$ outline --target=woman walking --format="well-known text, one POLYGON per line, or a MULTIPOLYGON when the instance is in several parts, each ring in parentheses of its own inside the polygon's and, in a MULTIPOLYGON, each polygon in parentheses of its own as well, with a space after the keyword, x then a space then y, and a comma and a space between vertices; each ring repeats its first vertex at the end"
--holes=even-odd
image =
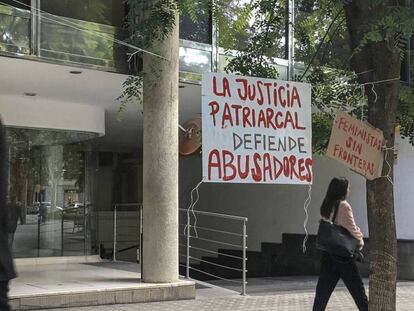
MULTIPOLYGON (((313 307, 313 311, 324 311, 331 295, 337 284, 340 277, 342 279, 353 298, 357 306, 360 311, 368 311, 368 301, 360 274, 354 258, 346 258, 333 255, 323 251, 322 254, 320 275, 318 281, 314 303, 313 307)), ((346 200, 349 193, 349 183, 347 179, 343 178, 333 178, 330 183, 320 211, 322 219, 328 221, 332 220, 336 208, 337 211, 334 223, 343 227, 349 231, 358 241, 359 250, 364 246, 362 233, 355 223, 351 206, 346 200)))

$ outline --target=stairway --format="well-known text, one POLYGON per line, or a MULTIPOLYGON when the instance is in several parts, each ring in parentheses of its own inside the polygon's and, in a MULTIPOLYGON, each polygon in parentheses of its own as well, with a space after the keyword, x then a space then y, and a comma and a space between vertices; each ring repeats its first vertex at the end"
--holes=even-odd
MULTIPOLYGON (((247 278, 258 277, 286 276, 299 275, 318 275, 320 266, 320 253, 316 249, 316 235, 310 235, 306 244, 307 250, 303 254, 303 234, 282 234, 282 243, 277 243, 261 242, 261 251, 247 251, 247 278)), ((206 273, 228 279, 239 279, 243 277, 241 271, 237 271, 221 267, 216 265, 226 266, 237 269, 242 269, 242 260, 227 256, 228 255, 242 258, 242 250, 219 249, 220 256, 202 256, 201 259, 207 261, 198 262, 192 265, 193 268, 206 272, 206 273)), ((195 279, 202 280, 211 280, 215 278, 200 272, 190 269, 190 276, 195 279)), ((364 264, 360 265, 361 275, 368 276, 368 259, 364 264)), ((185 268, 180 266, 180 273, 185 276, 185 268)), ((368 252, 368 247, 365 247, 364 253, 368 252)))

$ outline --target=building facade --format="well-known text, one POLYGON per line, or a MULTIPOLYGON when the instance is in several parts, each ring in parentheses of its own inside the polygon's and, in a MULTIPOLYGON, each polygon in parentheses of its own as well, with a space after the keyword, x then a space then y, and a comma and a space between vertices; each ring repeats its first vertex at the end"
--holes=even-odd
MULTIPOLYGON (((123 115, 118 114, 120 103, 116 100, 122 93, 122 85, 130 71, 126 46, 122 43, 127 35, 122 27, 127 9, 122 1, 115 0, 65 1, 35 0, 2 0, 0 5, 0 113, 6 124, 10 150, 10 180, 9 203, 12 210, 12 242, 15 258, 23 258, 101 254, 110 256, 114 245, 114 227, 118 226, 116 236, 119 259, 136 259, 136 249, 140 249, 138 203, 142 202, 142 147, 142 106, 129 105, 123 115), (115 204, 119 210, 118 216, 114 215, 115 204)), ((249 244, 251 250, 260 251, 262 243, 281 243, 283 233, 304 234, 304 205, 308 189, 302 186, 242 185, 208 185, 200 186, 199 209, 249 217, 249 244)), ((196 24, 184 16, 180 21, 179 69, 180 73, 180 124, 200 114, 201 96, 200 75, 206 71, 222 71, 227 61, 224 50, 218 47, 217 31, 212 27, 211 14, 204 14, 196 24)), ((320 204, 329 180, 334 176, 343 175, 350 178, 352 193, 350 201, 363 232, 368 235, 365 200, 365 184, 362 178, 330 160, 316 156, 314 166, 314 181, 308 229, 311 234, 316 232, 320 204)), ((397 231, 399 239, 414 240, 414 231, 409 221, 414 215, 410 205, 414 200, 413 192, 402 190, 410 187, 411 167, 410 162, 414 156, 413 148, 404 140, 399 140, 399 147, 395 183, 397 231)), ((201 179, 201 155, 194 154, 180 159, 180 207, 185 208, 189 205, 190 192, 201 179)), ((286 78, 288 61, 283 59, 274 59, 282 80, 286 78)))

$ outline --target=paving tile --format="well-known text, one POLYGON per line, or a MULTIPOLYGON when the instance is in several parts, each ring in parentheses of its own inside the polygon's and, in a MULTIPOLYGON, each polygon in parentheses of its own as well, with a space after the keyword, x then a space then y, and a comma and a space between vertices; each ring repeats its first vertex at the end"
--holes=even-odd
MULTIPOLYGON (((307 311, 311 310, 314 297, 314 292, 300 291, 279 293, 274 295, 256 296, 245 296, 188 300, 131 304, 100 306, 95 306, 79 308, 57 309, 53 309, 48 311, 113 311, 113 310, 126 311, 210 311, 214 310, 227 311, 307 311)), ((335 290, 330 300, 327 311, 348 311, 357 310, 352 298, 349 294, 346 289, 340 288, 335 290)), ((397 296, 397 311, 412 311, 414 298, 414 284, 410 283, 410 285, 403 285, 398 287, 397 296)))

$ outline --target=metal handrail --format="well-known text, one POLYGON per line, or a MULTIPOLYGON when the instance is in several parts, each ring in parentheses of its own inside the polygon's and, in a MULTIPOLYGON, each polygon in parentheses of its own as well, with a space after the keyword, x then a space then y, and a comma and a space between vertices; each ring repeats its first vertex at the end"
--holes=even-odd
MULTIPOLYGON (((242 284, 242 289, 241 294, 246 296, 246 287, 247 283, 246 278, 247 271, 246 267, 247 259, 246 253, 247 249, 247 224, 248 218, 244 217, 203 211, 188 211, 190 210, 180 208, 178 212, 187 213, 187 220, 184 234, 179 233, 179 236, 186 238, 186 243, 184 244, 179 243, 179 247, 186 247, 186 254, 179 254, 179 256, 186 259, 186 263, 179 265, 186 268, 186 277, 190 279, 190 270, 197 271, 203 274, 222 280, 233 283, 242 284), (191 222, 190 212, 195 215, 220 218, 228 220, 232 220, 242 222, 242 233, 240 234, 235 232, 213 229, 215 228, 210 228, 194 226, 191 222), (236 281, 218 276, 195 268, 190 266, 190 259, 226 269, 237 271, 242 273, 242 281, 236 281), (212 254, 225 256, 239 260, 242 262, 242 268, 236 268, 214 263, 213 262, 190 255, 190 249, 196 250, 212 254), (209 239, 191 235, 191 228, 195 229, 198 228, 198 229, 242 238, 241 245, 219 241, 214 239, 209 239), (242 255, 241 257, 233 255, 217 252, 199 247, 191 246, 191 239, 218 244, 238 249, 242 251, 242 255)), ((116 261, 116 252, 117 220, 118 207, 123 207, 134 206, 138 207, 140 222, 140 236, 141 240, 140 247, 142 247, 142 216, 143 206, 139 203, 122 203, 118 204, 114 204, 114 245, 113 260, 116 261)), ((142 257, 142 252, 139 253, 142 257)))
POLYGON ((241 234, 233 232, 220 230, 207 228, 198 226, 194 226, 190 225, 190 227, 195 228, 198 230, 203 230, 213 232, 227 234, 235 236, 241 237, 244 235, 242 234, 241 234))
MULTIPOLYGON (((193 249, 208 253, 218 255, 220 255, 231 258, 236 259, 242 260, 243 258, 239 256, 232 255, 220 252, 217 252, 206 249, 200 248, 194 246, 190 246, 191 249, 193 249)), ((185 247, 187 246, 183 244, 179 244, 180 246, 185 247)))
MULTIPOLYGON (((215 278, 235 283, 241 283, 200 270, 190 266, 190 259, 220 267, 226 269, 242 272, 242 289, 241 294, 246 296, 246 287, 247 283, 246 278, 247 271, 246 267, 247 257, 246 255, 247 251, 247 224, 248 218, 246 217, 237 216, 210 212, 189 210, 180 208, 178 212, 187 213, 187 222, 185 226, 184 234, 178 234, 186 238, 186 255, 179 255, 186 258, 186 264, 184 265, 186 269, 186 277, 190 279, 190 270, 193 270, 215 278), (237 234, 239 233, 196 226, 191 223, 190 213, 196 216, 201 216, 214 217, 228 220, 232 220, 242 222, 242 234, 237 234), (202 251, 209 253, 226 256, 241 260, 242 264, 242 268, 240 269, 218 264, 207 260, 198 258, 190 255, 190 250, 192 249, 202 251), (242 257, 234 256, 197 247, 191 246, 191 239, 195 240, 208 242, 226 246, 242 250, 242 257), (219 241, 215 239, 209 239, 202 237, 192 235, 191 230, 193 227, 193 230, 198 229, 223 234, 234 236, 242 238, 242 244, 238 245, 231 243, 219 241)), ((181 243, 180 246, 184 246, 181 243)))
MULTIPOLYGON (((243 283, 242 281, 238 281, 221 277, 207 272, 201 270, 193 267, 190 267, 190 269, 204 274, 212 277, 220 279, 225 281, 234 283, 238 284, 242 284, 243 283)), ((183 266, 185 265, 181 264, 179 265, 183 266)), ((247 282, 246 283, 247 285, 247 282)))
POLYGON ((179 210, 180 212, 193 213, 201 215, 216 217, 222 218, 235 220, 242 221, 248 221, 248 218, 246 217, 237 216, 224 214, 215 213, 211 212, 199 211, 195 210, 191 210, 180 208, 179 210))
POLYGON ((224 265, 213 263, 213 262, 202 259, 192 256, 190 256, 190 259, 193 259, 202 262, 204 262, 211 265, 217 266, 222 268, 231 270, 236 271, 243 272, 243 269, 242 269, 231 267, 224 265))
POLYGON ((242 245, 238 245, 230 243, 224 242, 219 241, 210 239, 202 238, 195 236, 194 236, 190 234, 189 237, 192 238, 198 239, 198 240, 210 242, 222 245, 238 248, 242 248, 243 247, 242 245))

